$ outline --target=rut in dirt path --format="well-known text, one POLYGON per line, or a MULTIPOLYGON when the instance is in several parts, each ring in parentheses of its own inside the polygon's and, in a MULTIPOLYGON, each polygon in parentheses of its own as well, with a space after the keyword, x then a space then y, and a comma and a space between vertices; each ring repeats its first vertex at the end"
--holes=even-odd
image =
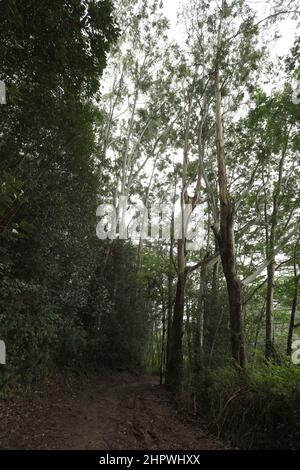
MULTIPOLYGON (((194 450, 223 448, 221 444, 211 436, 207 436, 201 427, 180 417, 171 395, 165 388, 160 386, 152 379, 119 373, 103 378, 97 376, 78 383, 74 393, 74 383, 71 390, 61 384, 53 384, 45 390, 38 391, 36 396, 26 405, 26 397, 19 402, 9 404, 16 414, 15 422, 6 417, 7 425, 12 428, 4 443, 6 448, 33 449, 77 449, 122 450, 141 449, 145 450, 178 449, 194 450)), ((0 414, 2 409, 0 403, 0 414)))

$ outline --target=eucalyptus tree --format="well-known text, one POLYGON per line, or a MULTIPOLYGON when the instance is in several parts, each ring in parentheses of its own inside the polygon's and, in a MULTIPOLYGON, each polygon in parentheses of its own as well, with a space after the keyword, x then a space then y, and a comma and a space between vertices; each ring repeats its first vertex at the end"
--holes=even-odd
MULTIPOLYGON (((212 214, 214 232, 218 245, 228 286, 232 339, 232 353, 235 360, 240 366, 244 366, 245 361, 242 322, 242 305, 240 284, 236 274, 233 232, 233 216, 229 198, 225 161, 221 109, 221 97, 220 70, 224 73, 222 85, 228 87, 228 81, 233 78, 235 86, 244 75, 244 87, 259 54, 251 48, 252 37, 249 33, 252 23, 244 34, 238 36, 238 44, 233 44, 232 39, 228 40, 232 34, 231 25, 239 12, 248 13, 248 22, 251 18, 251 11, 246 8, 242 10, 240 4, 235 2, 230 6, 223 4, 222 8, 205 2, 194 1, 187 6, 186 19, 188 31, 186 53, 188 58, 186 68, 187 80, 186 92, 183 96, 185 115, 183 125, 183 153, 181 187, 181 205, 191 203, 191 214, 200 198, 204 182, 209 207, 212 214), (219 177, 219 186, 220 208, 218 207, 216 190, 206 163, 207 156, 211 161, 214 154, 212 145, 214 120, 217 131, 217 170, 219 177), (195 167, 195 160, 197 169, 194 173, 194 181, 189 177, 191 162, 195 167), (192 182, 192 197, 187 191, 192 182), (240 66, 235 76, 232 73, 238 65, 240 66), (216 101, 216 109, 214 115, 213 102, 216 101), (251 56, 252 64, 245 61, 251 56), (239 48, 239 44, 245 44, 239 48)), ((182 238, 178 240, 177 255, 177 268, 178 274, 177 289, 174 308, 172 343, 173 354, 167 368, 167 378, 169 383, 178 389, 182 379, 182 330, 184 311, 185 285, 188 273, 202 266, 216 261, 218 254, 210 256, 206 254, 203 259, 190 267, 187 263, 187 236, 184 211, 182 211, 182 238)), ((235 110, 241 96, 233 90, 231 96, 235 110)), ((214 172, 216 165, 210 164, 214 172)))
POLYGON ((299 296, 299 292, 300 278, 299 267, 300 267, 298 250, 299 252, 299 240, 296 245, 295 252, 295 258, 293 261, 293 294, 291 310, 291 314, 290 318, 288 335, 287 342, 287 355, 291 357, 292 351, 292 346, 294 334, 294 331, 296 327, 296 316, 298 304, 299 296))
POLYGON ((179 197, 181 209, 180 218, 180 235, 177 242, 176 262, 177 282, 171 331, 169 338, 169 351, 166 374, 166 381, 175 391, 180 391, 183 375, 183 352, 182 347, 185 301, 187 280, 190 274, 201 266, 207 264, 212 260, 204 253, 200 254, 205 257, 192 264, 189 263, 189 224, 198 205, 202 202, 203 190, 202 178, 203 156, 209 138, 208 121, 212 90, 207 79, 207 64, 211 52, 209 48, 206 49, 206 16, 209 8, 208 4, 202 3, 202 12, 196 2, 192 2, 187 8, 184 4, 182 17, 185 21, 186 31, 186 41, 183 47, 183 56, 178 67, 177 78, 178 85, 177 90, 180 102, 180 117, 175 125, 178 130, 176 142, 178 148, 182 149, 182 162, 180 168, 179 197))
MULTIPOLYGON (((134 245, 138 245, 136 252, 136 280, 143 278, 143 260, 144 226, 148 221, 143 218, 138 231, 134 232, 136 214, 128 213, 126 204, 142 202, 147 208, 153 201, 157 205, 157 199, 162 195, 160 191, 162 178, 157 178, 158 172, 163 173, 171 164, 167 148, 174 119, 173 105, 174 69, 171 58, 175 55, 174 48, 168 41, 167 33, 168 23, 162 12, 162 3, 156 0, 147 1, 143 0, 137 2, 124 0, 117 3, 117 14, 120 31, 120 39, 110 54, 109 63, 103 82, 103 93, 98 102, 104 116, 101 130, 99 134, 99 159, 103 165, 101 173, 102 186, 101 191, 101 202, 111 202, 115 206, 119 219, 119 230, 116 235, 120 238, 131 237, 134 245), (121 227, 125 227, 125 231, 121 233, 121 227)), ((149 293, 140 283, 136 281, 135 297, 132 301, 132 310, 142 322, 139 308, 140 296, 143 292, 147 298, 145 310, 152 317, 152 303, 149 293)), ((108 244, 108 258, 111 263, 117 262, 109 256, 115 250, 114 245, 118 245, 117 240, 108 244)), ((104 275, 105 267, 100 255, 98 271, 104 275)))
POLYGON ((245 368, 246 360, 243 321, 243 284, 247 285, 271 263, 272 256, 254 273, 243 281, 238 274, 236 258, 236 243, 251 227, 256 219, 249 221, 236 233, 235 229, 237 217, 241 205, 254 183, 260 164, 253 155, 253 168, 242 169, 243 174, 239 175, 235 167, 235 179, 231 182, 228 173, 228 161, 231 149, 226 149, 226 138, 224 134, 236 116, 243 108, 245 99, 248 103, 253 96, 253 88, 263 56, 263 51, 258 44, 259 26, 268 21, 273 21, 284 13, 293 13, 293 10, 275 9, 269 17, 258 21, 255 14, 245 1, 214 3, 195 1, 185 6, 189 34, 186 48, 188 84, 186 95, 182 94, 185 105, 185 119, 183 125, 183 153, 181 202, 194 204, 199 199, 199 192, 204 184, 206 190, 209 208, 213 219, 213 230, 218 249, 215 255, 209 256, 192 266, 187 266, 186 237, 183 224, 182 238, 179 242, 177 251, 178 279, 173 322, 174 361, 170 363, 167 372, 174 374, 173 382, 178 386, 181 380, 182 350, 182 326, 186 277, 187 273, 216 259, 220 255, 227 285, 229 305, 232 354, 235 364, 241 368, 245 368), (198 143, 198 167, 193 196, 189 196, 187 188, 191 182, 188 178, 189 156, 194 150, 196 133, 198 143), (216 151, 212 146, 214 126, 216 130, 216 151), (217 175, 218 187, 216 192, 213 174, 217 175), (196 120, 195 105, 201 111, 196 120))
POLYGON ((164 98, 168 78, 165 74, 162 65, 164 56, 167 52, 163 45, 167 40, 167 32, 168 24, 166 19, 163 15, 161 2, 157 0, 146 1, 142 0, 138 2, 124 1, 118 3, 120 28, 122 32, 118 44, 112 52, 110 59, 110 65, 107 70, 105 80, 109 85, 101 101, 106 116, 100 138, 103 143, 102 152, 107 163, 111 168, 110 176, 113 181, 110 182, 113 200, 117 204, 120 196, 128 197, 134 193, 134 187, 139 185, 139 181, 147 176, 148 165, 155 160, 161 149, 169 123, 171 115, 170 105, 164 98))
MULTIPOLYGON (((262 154, 262 166, 260 174, 263 191, 260 200, 263 215, 265 231, 265 259, 270 261, 267 266, 266 321, 266 336, 265 355, 268 360, 274 355, 274 334, 273 321, 274 299, 274 287, 276 264, 276 248, 281 242, 282 237, 286 236, 297 222, 299 202, 299 198, 297 189, 299 178, 299 169, 296 156, 299 151, 298 138, 298 111, 294 106, 291 100, 291 87, 286 85, 284 90, 273 94, 269 98, 260 92, 257 97, 257 105, 251 114, 257 130, 255 139, 260 143, 262 154)), ((286 250, 282 246, 281 253, 281 258, 286 250)))

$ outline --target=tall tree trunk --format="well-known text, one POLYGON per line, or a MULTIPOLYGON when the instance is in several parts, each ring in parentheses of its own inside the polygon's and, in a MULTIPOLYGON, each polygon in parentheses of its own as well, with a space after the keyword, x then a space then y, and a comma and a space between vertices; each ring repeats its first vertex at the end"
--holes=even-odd
POLYGON ((256 329, 254 342, 253 347, 253 353, 252 355, 253 359, 255 358, 256 354, 257 345, 262 323, 264 318, 265 309, 266 299, 262 307, 259 315, 257 321, 257 325, 256 329))
POLYGON ((188 299, 186 302, 186 329, 185 327, 187 342, 188 362, 189 368, 189 372, 190 376, 193 371, 193 366, 194 360, 192 344, 192 321, 190 307, 188 299))
POLYGON ((200 370, 201 365, 203 361, 203 354, 204 332, 204 307, 205 293, 207 286, 206 267, 205 265, 201 267, 200 276, 200 284, 197 313, 196 320, 196 328, 194 340, 194 361, 193 370, 196 375, 200 370))
POLYGON ((267 286, 266 309, 266 326, 265 349, 265 356, 267 360, 271 359, 274 355, 274 300, 273 302, 274 294, 274 286, 275 266, 275 262, 273 259, 270 263, 267 268, 267 286))
MULTIPOLYGON (((171 230, 170 236, 171 235, 169 251, 168 281, 167 308, 167 335, 166 358, 166 366, 167 368, 171 357, 171 337, 173 318, 173 282, 174 278, 173 274, 174 252, 174 211, 172 211, 171 220, 171 227, 170 232, 171 230)), ((177 179, 176 177, 175 181, 173 201, 173 208, 174 208, 176 197, 177 179)))
POLYGON ((192 107, 193 96, 196 79, 196 72, 195 74, 192 89, 189 97, 189 101, 184 133, 183 161, 182 170, 181 205, 181 234, 177 244, 177 281, 176 292, 172 325, 170 339, 170 352, 167 365, 166 378, 167 385, 176 393, 180 393, 181 389, 183 372, 183 357, 182 348, 183 322, 185 298, 185 292, 187 275, 186 268, 187 259, 186 244, 186 233, 185 206, 187 195, 187 173, 188 165, 189 137, 192 107))
POLYGON ((173 317, 170 339, 170 347, 167 367, 166 380, 167 385, 175 392, 179 393, 181 388, 183 371, 183 358, 182 347, 183 325, 184 308, 185 300, 186 276, 186 269, 185 271, 186 263, 184 248, 185 243, 181 238, 178 242, 178 265, 179 269, 178 274, 175 299, 173 317))
POLYGON ((162 330, 161 349, 160 368, 160 385, 164 384, 163 383, 163 381, 165 362, 165 347, 166 327, 166 311, 165 307, 163 307, 162 318, 162 330))
MULTIPOLYGON (((124 151, 123 158, 122 166, 121 189, 121 195, 126 195, 126 180, 128 167, 128 163, 130 146, 130 141, 133 130, 134 119, 138 100, 139 92, 139 84, 138 69, 138 65, 136 62, 135 69, 136 75, 136 79, 134 91, 134 95, 132 107, 131 115, 128 127, 127 134, 124 151)), ((127 187, 127 191, 130 189, 127 187)))
POLYGON ((291 356, 292 352, 293 333, 294 333, 296 315, 298 299, 299 288, 300 276, 297 272, 297 266, 295 261, 294 263, 294 293, 292 305, 290 321, 288 337, 287 344, 287 355, 291 356))
POLYGON ((173 286, 173 278, 171 270, 171 256, 172 244, 170 247, 170 263, 168 275, 168 288, 167 309, 167 337, 166 358, 166 365, 169 362, 171 353, 171 334, 173 318, 173 294, 172 290, 173 286))
POLYGON ((230 319, 231 339, 232 356, 237 366, 244 368, 246 363, 245 346, 243 326, 243 305, 242 284, 237 275, 234 227, 234 209, 229 194, 225 158, 223 130, 221 106, 222 106, 221 89, 219 71, 217 70, 215 74, 216 115, 216 132, 217 148, 218 170, 219 196, 220 206, 220 228, 215 228, 215 234, 218 241, 223 269, 226 280, 228 294, 230 319))
MULTIPOLYGON (((265 358, 268 360, 275 358, 274 337, 274 284, 276 263, 275 258, 275 246, 277 238, 276 232, 278 220, 278 216, 280 205, 280 199, 282 188, 283 172, 285 159, 287 152, 290 130, 291 132, 291 127, 287 133, 287 137, 283 147, 279 163, 277 184, 276 184, 273 195, 273 205, 271 219, 270 237, 268 234, 268 226, 266 226, 267 255, 267 259, 272 259, 267 268, 267 287, 266 310, 266 327, 265 350, 265 358)), ((265 211, 266 223, 268 219, 267 216, 266 205, 265 207, 265 211)))

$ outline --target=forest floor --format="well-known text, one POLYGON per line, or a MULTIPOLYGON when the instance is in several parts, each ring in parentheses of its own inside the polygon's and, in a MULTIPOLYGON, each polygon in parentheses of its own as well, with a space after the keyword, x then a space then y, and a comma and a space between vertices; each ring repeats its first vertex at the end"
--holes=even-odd
POLYGON ((137 449, 150 450, 170 450, 181 449, 190 450, 219 449, 223 448, 222 444, 212 436, 208 435, 203 424, 177 407, 170 393, 163 387, 158 385, 157 378, 141 377, 124 371, 120 372, 104 370, 100 373, 87 371, 74 374, 57 375, 34 389, 13 394, 13 398, 0 399, 0 445, 2 449, 72 449, 125 450, 137 449))

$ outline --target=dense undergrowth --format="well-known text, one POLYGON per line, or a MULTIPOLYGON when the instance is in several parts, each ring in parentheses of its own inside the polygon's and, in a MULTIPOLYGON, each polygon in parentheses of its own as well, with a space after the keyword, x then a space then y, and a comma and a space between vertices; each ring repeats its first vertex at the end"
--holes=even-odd
POLYGON ((245 374, 235 370, 231 367, 220 368, 204 372, 198 379, 197 385, 190 390, 190 407, 194 407, 207 421, 209 430, 222 438, 230 448, 251 449, 300 449, 300 412, 299 391, 300 369, 293 365, 273 365, 269 364, 250 369, 245 374))

